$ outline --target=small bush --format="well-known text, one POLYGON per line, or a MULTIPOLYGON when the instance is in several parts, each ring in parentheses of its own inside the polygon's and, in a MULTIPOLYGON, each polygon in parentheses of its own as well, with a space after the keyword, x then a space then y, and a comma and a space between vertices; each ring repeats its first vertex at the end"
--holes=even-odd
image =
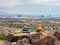
POLYGON ((4 34, 0 34, 0 40, 5 40, 6 39, 6 35, 4 34))

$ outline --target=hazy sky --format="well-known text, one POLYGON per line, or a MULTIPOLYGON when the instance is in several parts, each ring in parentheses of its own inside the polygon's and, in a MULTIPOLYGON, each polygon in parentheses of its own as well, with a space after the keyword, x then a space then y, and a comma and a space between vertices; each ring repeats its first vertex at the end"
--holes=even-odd
POLYGON ((60 0, 0 0, 0 12, 5 12, 12 13, 16 13, 30 15, 42 15, 40 14, 49 15, 50 14, 56 16, 60 16, 60 0))

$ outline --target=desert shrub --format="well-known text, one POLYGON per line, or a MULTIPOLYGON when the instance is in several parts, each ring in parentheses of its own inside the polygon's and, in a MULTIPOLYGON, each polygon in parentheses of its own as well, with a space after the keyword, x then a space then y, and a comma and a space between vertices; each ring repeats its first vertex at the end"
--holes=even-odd
POLYGON ((35 31, 37 27, 36 25, 30 25, 30 29, 31 31, 35 31))
POLYGON ((0 35, 0 40, 5 40, 6 39, 6 35, 3 33, 1 34, 0 35))

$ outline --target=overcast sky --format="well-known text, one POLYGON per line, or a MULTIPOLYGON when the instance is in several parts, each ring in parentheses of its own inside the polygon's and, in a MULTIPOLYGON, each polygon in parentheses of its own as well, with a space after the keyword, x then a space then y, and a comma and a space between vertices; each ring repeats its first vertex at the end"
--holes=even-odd
POLYGON ((0 0, 0 12, 14 13, 22 14, 29 15, 41 15, 42 14, 47 15, 52 14, 50 15, 56 16, 54 15, 59 16, 60 14, 60 0, 0 0))

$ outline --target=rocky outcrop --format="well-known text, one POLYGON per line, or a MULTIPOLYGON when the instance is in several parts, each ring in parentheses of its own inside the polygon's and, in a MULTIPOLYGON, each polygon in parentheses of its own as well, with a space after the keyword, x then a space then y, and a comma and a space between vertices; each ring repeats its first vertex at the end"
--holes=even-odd
POLYGON ((59 35, 60 37, 60 34, 58 33, 57 33, 53 30, 46 30, 46 31, 38 33, 36 32, 31 32, 29 37, 21 36, 14 36, 14 38, 11 34, 10 37, 13 37, 11 42, 12 44, 13 45, 14 45, 14 41, 15 41, 17 45, 60 45, 60 40, 57 39, 60 39, 59 35))

